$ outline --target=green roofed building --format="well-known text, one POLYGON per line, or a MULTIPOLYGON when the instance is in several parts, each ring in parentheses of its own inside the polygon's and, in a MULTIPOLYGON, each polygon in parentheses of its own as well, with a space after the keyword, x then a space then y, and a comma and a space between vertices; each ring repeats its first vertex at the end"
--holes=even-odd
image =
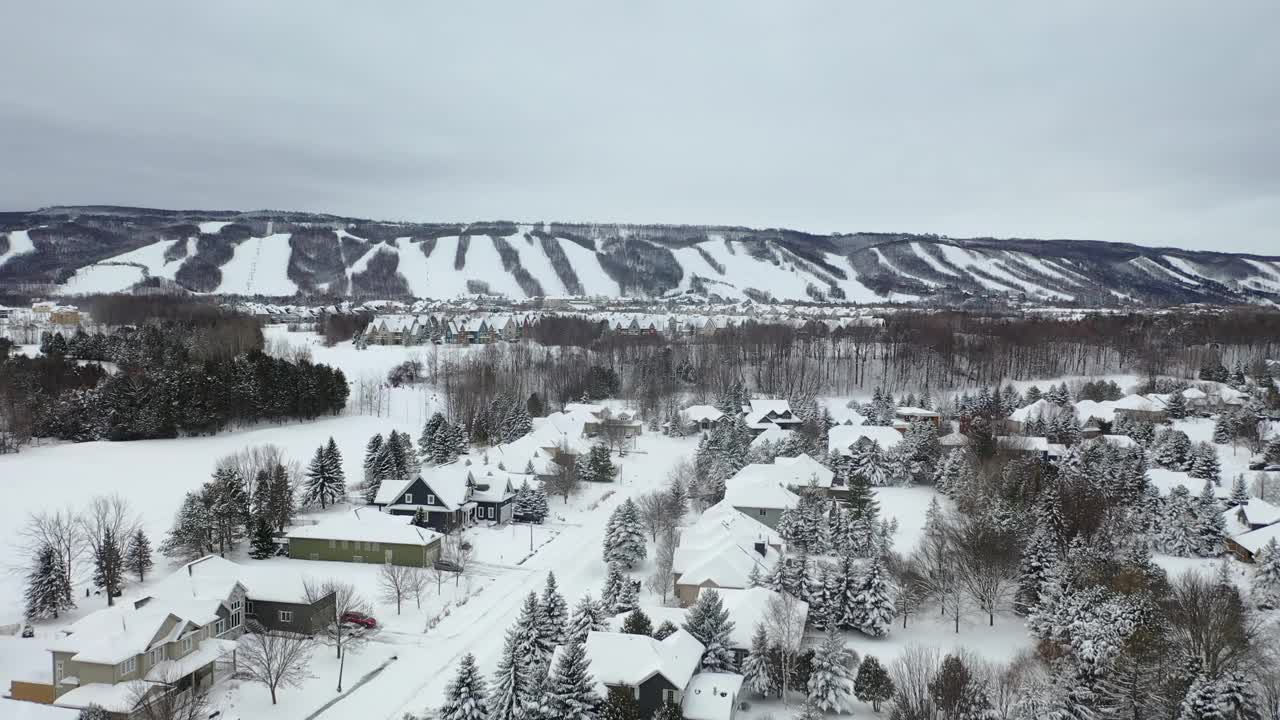
POLYGON ((374 508, 360 508, 324 519, 315 525, 299 527, 288 533, 289 555, 293 559, 364 563, 383 563, 419 567, 429 567, 440 557, 442 535, 432 530, 411 525, 411 517, 383 513, 374 508))

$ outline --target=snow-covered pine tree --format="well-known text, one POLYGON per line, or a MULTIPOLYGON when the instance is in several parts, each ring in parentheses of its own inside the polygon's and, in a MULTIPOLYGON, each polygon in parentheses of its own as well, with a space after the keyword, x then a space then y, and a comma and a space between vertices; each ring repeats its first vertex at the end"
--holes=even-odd
POLYGON ((816 651, 812 660, 807 689, 807 699, 821 710, 839 713, 851 711, 854 694, 854 679, 852 665, 857 661, 845 646, 843 638, 837 629, 831 629, 826 634, 824 641, 816 651))
POLYGON ((638 604, 640 587, 640 581, 636 580, 624 575, 615 599, 613 610, 614 614, 620 614, 628 612, 637 608, 638 604))
POLYGON ((423 428, 418 440, 418 450, 421 457, 425 459, 430 459, 434 457, 435 453, 436 434, 440 426, 444 424, 446 421, 442 413, 436 411, 424 424, 423 428))
POLYGON ((1167 416, 1172 419, 1184 419, 1187 415, 1187 410, 1186 399, 1181 391, 1175 391, 1170 394, 1170 398, 1165 404, 1167 416))
POLYGON ((854 685, 854 692, 857 698, 863 702, 872 704, 873 711, 879 713, 880 705, 887 702, 893 698, 896 689, 890 675, 876 657, 867 655, 859 666, 854 685))
POLYGON ((591 479, 596 482, 612 482, 616 474, 616 469, 611 460, 609 448, 603 444, 598 443, 592 446, 587 459, 587 465, 590 469, 589 474, 591 479))
POLYGON ((384 443, 383 437, 379 432, 370 438, 366 445, 366 450, 363 465, 363 478, 366 483, 372 482, 375 478, 374 472, 379 453, 384 443))
POLYGON ((1236 424, 1236 417, 1230 412, 1223 412, 1218 415, 1215 421, 1213 436, 1213 442, 1219 444, 1231 444, 1235 436, 1236 424))
POLYGON ((327 467, 329 474, 336 478, 345 485, 345 473, 343 469, 343 458, 333 437, 331 436, 326 445, 324 451, 324 461, 327 467))
POLYGON ((599 714, 601 720, 642 720, 641 711, 633 690, 626 687, 615 686, 608 687, 605 700, 599 714))
POLYGON ((540 637, 546 638, 548 643, 553 647, 564 643, 568 620, 568 609, 566 601, 558 590, 556 579, 553 572, 548 572, 540 604, 540 637))
POLYGON ((149 539, 142 528, 138 528, 131 536, 124 557, 124 564, 126 569, 135 574, 140 582, 145 580, 145 574, 153 568, 152 551, 149 539))
POLYGON ((585 643, 588 631, 603 631, 607 629, 606 615, 599 604, 588 594, 582 596, 574 609, 567 627, 565 637, 565 643, 572 642, 585 643))
POLYGON ((303 503, 309 505, 319 502, 323 510, 327 505, 334 504, 345 495, 345 486, 340 476, 334 473, 334 466, 323 445, 316 452, 307 470, 307 478, 303 503))
POLYGON ((61 613, 75 606, 72 594, 72 590, 61 553, 51 545, 45 544, 37 551, 35 560, 27 576, 25 592, 25 609, 24 616, 28 619, 58 618, 61 613))
POLYGON ((622 632, 627 634, 653 636, 653 630, 652 621, 638 606, 625 616, 622 626, 622 632))
POLYGON ((269 513, 276 532, 283 532, 293 519, 295 511, 295 501, 293 488, 289 480, 287 471, 282 464, 278 464, 272 469, 269 499, 269 513))
POLYGON ((618 562, 630 569, 647 556, 645 534, 638 507, 630 497, 617 510, 616 522, 611 518, 611 526, 606 537, 606 545, 604 549, 604 559, 606 563, 618 562))
POLYGON ((858 630, 872 637, 881 637, 887 634, 895 616, 895 609, 883 563, 878 557, 870 563, 859 577, 853 602, 855 610, 854 623, 858 630))
POLYGON ((270 522, 267 518, 261 516, 254 518, 250 544, 250 557, 257 559, 266 559, 272 557, 275 553, 275 546, 270 522))
POLYGON ((95 704, 91 704, 81 709, 77 716, 77 720, 112 720, 112 714, 108 712, 105 708, 100 705, 95 704))
POLYGON ((1196 512, 1195 533, 1198 539, 1198 554, 1203 557, 1213 557, 1219 555, 1223 550, 1226 538, 1225 522, 1222 516, 1222 508, 1216 497, 1212 481, 1207 479, 1200 495, 1197 499, 1196 512))
POLYGON ((684 720, 684 715, 679 704, 672 702, 664 702, 655 712, 651 720, 684 720))
POLYGON ((479 671, 473 654, 467 653, 462 658, 457 674, 446 690, 445 700, 439 710, 439 720, 489 720, 488 696, 486 683, 479 671))
POLYGON ((769 666, 769 647, 768 636, 763 623, 758 623, 753 634, 751 647, 742 664, 741 671, 743 678, 743 687, 763 697, 767 697, 772 689, 769 666))
POLYGON ((1051 568, 1058 562, 1059 551, 1057 534, 1048 523, 1039 520, 1028 541, 1021 560, 1017 590, 1014 599, 1014 610, 1020 614, 1027 615, 1039 602, 1041 589, 1051 568))
POLYGON ((731 648, 730 639, 734 624, 729 618, 718 592, 713 589, 704 589, 699 595, 694 607, 689 611, 683 628, 701 642, 705 647, 701 665, 702 670, 708 672, 736 672, 734 654, 731 648))
POLYGON ((652 633, 652 637, 657 640, 663 640, 680 629, 669 620, 664 620, 652 633))
POLYGON ((108 605, 114 605, 114 598, 121 594, 124 580, 124 573, 123 556, 119 540, 112 530, 108 528, 104 532, 94 552, 94 569, 93 582, 96 587, 102 588, 107 597, 108 605))
POLYGON ((1255 562, 1252 583, 1252 591, 1255 603, 1261 607, 1270 608, 1280 606, 1280 545, 1273 536, 1255 556, 1255 562))
POLYGON ((612 562, 607 565, 604 583, 601 592, 600 605, 603 612, 613 614, 619 596, 623 591, 624 585, 630 581, 617 562, 612 562))
POLYGON ((543 695, 543 710, 546 717, 562 720, 599 720, 602 700, 594 690, 594 681, 590 673, 590 662, 581 643, 572 642, 565 646, 548 676, 543 695))
POLYGON ((1250 497, 1243 474, 1238 474, 1233 478, 1231 492, 1228 501, 1228 505, 1232 507, 1241 507, 1247 505, 1250 497))
POLYGON ((211 538, 212 522, 209 509, 201 493, 187 492, 182 505, 176 514, 173 525, 167 534, 159 549, 161 553, 168 557, 187 560, 199 558, 212 550, 211 538))
POLYGON ((522 645, 523 638, 518 627, 514 626, 506 631, 503 650, 494 677, 488 707, 491 720, 529 720, 529 707, 538 703, 537 692, 541 680, 535 663, 529 663, 529 658, 522 656, 522 652, 527 652, 528 648, 522 645))

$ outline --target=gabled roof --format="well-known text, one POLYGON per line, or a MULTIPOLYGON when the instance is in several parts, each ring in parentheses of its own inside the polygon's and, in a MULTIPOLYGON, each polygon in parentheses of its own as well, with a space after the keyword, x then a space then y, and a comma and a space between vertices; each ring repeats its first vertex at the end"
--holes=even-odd
POLYGON ((410 516, 385 514, 372 508, 359 508, 326 519, 315 525, 299 527, 287 534, 290 539, 346 540, 352 541, 424 546, 436 541, 441 536, 434 531, 412 525, 410 516))
POLYGON ((685 720, 729 720, 734 717, 734 710, 744 679, 742 675, 734 673, 699 673, 692 677, 681 698, 681 713, 685 720))
POLYGON ((719 420, 724 417, 724 413, 714 406, 710 405, 693 405, 681 411, 682 417, 688 422, 700 422, 707 421, 714 422, 719 420))
MULTIPOLYGON (((781 596, 779 592, 764 587, 736 589, 717 589, 725 609, 736 625, 730 635, 731 646, 737 649, 750 649, 755 627, 761 623, 769 624, 768 620, 770 604, 774 597, 781 596)), ((796 612, 795 619, 797 628, 802 632, 807 620, 809 605, 804 600, 795 599, 796 612)), ((699 594, 705 593, 708 588, 704 588, 699 594)))
POLYGON ((794 434, 793 430, 784 429, 774 424, 765 424, 768 426, 764 430, 750 442, 750 447, 758 447, 766 442, 779 443, 785 441, 794 434))
POLYGON ((840 425, 831 427, 828 431, 828 452, 844 455, 851 455, 851 447, 857 442, 864 437, 878 442, 882 449, 887 450, 897 445, 902 439, 903 435, 891 427, 883 426, 851 425, 840 425))
POLYGON ((174 605, 184 597, 191 598, 202 597, 225 601, 237 585, 243 587, 251 599, 280 602, 305 602, 302 579, 292 573, 282 572, 279 567, 256 564, 240 564, 216 555, 209 555, 186 564, 150 588, 150 598, 174 605))
MULTIPOLYGON (((588 632, 584 648, 591 665, 591 672, 598 686, 620 685, 636 688, 655 675, 660 675, 676 688, 685 688, 701 661, 704 646, 685 630, 681 629, 661 641, 648 636, 608 632, 588 632)), ((563 650, 557 647, 557 655, 563 650)))
POLYGON ((64 635, 51 643, 49 649, 53 651, 73 653, 73 659, 79 662, 114 665, 132 656, 143 653, 155 643, 166 625, 176 622, 178 626, 191 625, 189 621, 177 616, 161 603, 149 603, 137 608, 133 603, 122 602, 115 606, 98 610, 80 619, 63 630, 64 635))
POLYGON ((795 508, 799 501, 799 497, 787 488, 776 465, 752 464, 746 466, 726 481, 725 500, 735 507, 782 509, 795 508))
POLYGON ((794 457, 776 457, 773 464, 779 469, 781 476, 789 486, 803 488, 815 483, 817 487, 827 488, 831 487, 834 477, 834 472, 807 454, 803 453, 794 457))

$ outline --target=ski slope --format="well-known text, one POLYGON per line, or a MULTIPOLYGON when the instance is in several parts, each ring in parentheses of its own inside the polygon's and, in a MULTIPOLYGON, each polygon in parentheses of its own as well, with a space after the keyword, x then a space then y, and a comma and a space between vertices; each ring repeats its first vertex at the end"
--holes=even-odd
POLYGON ((288 276, 287 272, 291 251, 289 242, 290 234, 285 233, 251 238, 237 245, 232 259, 221 267, 222 280, 216 292, 287 296, 297 293, 297 286, 288 276))
POLYGON ((0 266, 3 266, 11 258, 34 251, 35 247, 29 236, 29 231, 23 230, 11 231, 7 236, 9 248, 3 253, 0 253, 0 266))
POLYGON ((144 270, 134 265, 100 263, 79 269, 59 290, 60 295, 73 295, 123 292, 147 277, 144 270))

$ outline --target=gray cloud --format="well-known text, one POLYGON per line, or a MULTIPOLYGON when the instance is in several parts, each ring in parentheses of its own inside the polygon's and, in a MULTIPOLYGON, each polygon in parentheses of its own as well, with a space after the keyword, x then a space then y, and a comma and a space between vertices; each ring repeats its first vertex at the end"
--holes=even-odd
POLYGON ((965 235, 1075 237, 1280 254, 1280 145, 1273 128, 1280 109, 1279 5, 1269 0, 1212 4, 1187 0, 1058 3, 728 2, 349 3, 328 1, 177 3, 148 0, 111 4, 74 0, 56 3, 10 3, 0 10, 5 61, 0 68, 0 202, 6 210, 80 202, 195 208, 288 208, 392 219, 447 220, 493 219, 724 223, 829 231, 900 230, 965 235))

